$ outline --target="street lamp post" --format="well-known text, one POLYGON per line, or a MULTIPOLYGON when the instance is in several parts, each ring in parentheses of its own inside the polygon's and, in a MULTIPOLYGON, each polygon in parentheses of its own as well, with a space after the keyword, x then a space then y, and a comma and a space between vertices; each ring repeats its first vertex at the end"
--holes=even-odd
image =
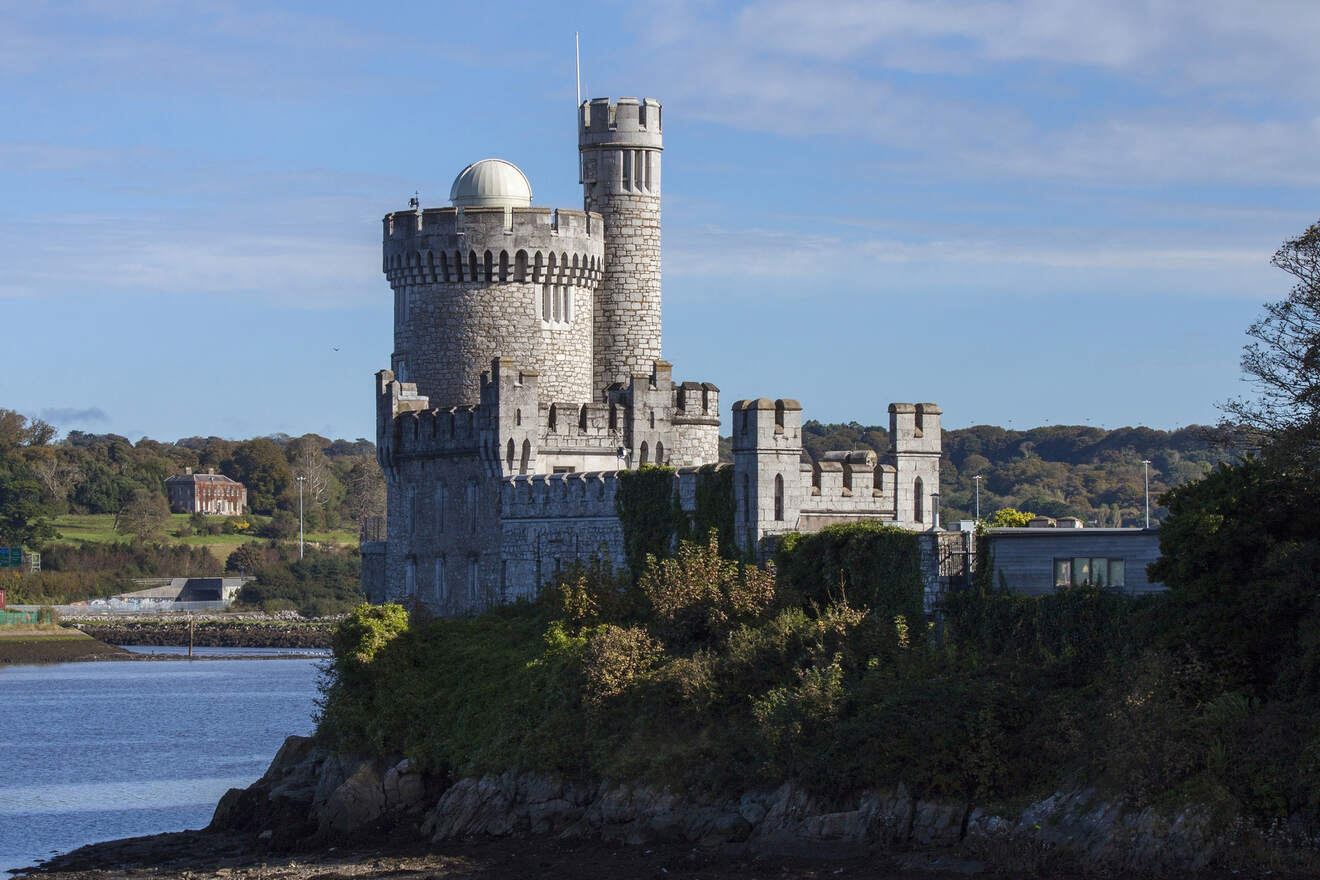
POLYGON ((980 522, 979 507, 979 487, 982 476, 978 474, 973 477, 975 488, 975 519, 978 524, 980 522))
POLYGON ((1145 490, 1145 528, 1149 530, 1150 526, 1149 470, 1150 460, 1141 460, 1144 468, 1145 490))
POLYGON ((296 477, 299 488, 299 559, 303 559, 304 553, 304 527, 303 504, 303 487, 306 477, 301 475, 296 477))

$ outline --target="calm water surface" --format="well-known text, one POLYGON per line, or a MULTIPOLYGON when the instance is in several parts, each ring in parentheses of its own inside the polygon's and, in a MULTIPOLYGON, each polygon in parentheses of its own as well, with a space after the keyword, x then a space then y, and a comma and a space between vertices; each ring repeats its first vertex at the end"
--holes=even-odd
MULTIPOLYGON (((201 827, 208 823, 217 800, 228 788, 246 786, 261 775, 287 735, 311 733, 317 680, 324 658, 287 659, 103 662, 0 668, 0 871, 16 868, 93 841, 201 827)), ((221 649, 250 654, 251 649, 221 649)))

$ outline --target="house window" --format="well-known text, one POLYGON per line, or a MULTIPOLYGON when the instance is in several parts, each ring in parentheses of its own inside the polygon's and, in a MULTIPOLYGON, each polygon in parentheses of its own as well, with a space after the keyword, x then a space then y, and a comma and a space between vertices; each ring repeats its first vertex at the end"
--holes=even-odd
POLYGON ((1125 559, 1116 559, 1095 557, 1054 558, 1054 583, 1055 587, 1076 586, 1087 584, 1103 587, 1126 587, 1126 570, 1125 559))

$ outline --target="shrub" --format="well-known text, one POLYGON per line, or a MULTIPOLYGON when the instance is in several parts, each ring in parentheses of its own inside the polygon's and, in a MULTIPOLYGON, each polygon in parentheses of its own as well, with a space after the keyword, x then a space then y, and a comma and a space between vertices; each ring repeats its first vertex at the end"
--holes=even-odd
POLYGON ((703 545, 685 542, 680 545, 675 559, 650 558, 638 585, 653 609, 656 629, 662 638, 673 647, 679 648, 714 640, 728 632, 737 620, 756 616, 771 606, 775 597, 775 580, 773 572, 725 559, 721 555, 713 532, 708 544, 703 545))

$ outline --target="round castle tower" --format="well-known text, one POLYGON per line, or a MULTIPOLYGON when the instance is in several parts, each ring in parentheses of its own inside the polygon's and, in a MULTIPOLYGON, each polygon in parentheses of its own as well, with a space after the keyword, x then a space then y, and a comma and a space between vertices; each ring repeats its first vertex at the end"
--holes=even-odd
POLYGON ((634 373, 649 374, 655 361, 661 359, 661 105, 653 99, 622 98, 612 105, 608 98, 598 98, 581 104, 579 123, 580 174, 584 189, 584 209, 603 216, 606 234, 605 267, 596 296, 594 336, 595 356, 594 391, 598 394, 613 382, 626 386, 634 373))
POLYGON ((521 368, 539 372, 539 396, 546 401, 593 401, 594 294, 602 272, 605 227, 599 213, 531 207, 531 187, 519 168, 501 159, 485 159, 468 167, 455 179, 450 195, 453 207, 395 212, 384 216, 383 269, 395 294, 394 349, 391 366, 399 380, 416 383, 418 393, 428 397, 431 407, 445 408, 480 403, 480 376, 496 356, 512 358, 521 368))

